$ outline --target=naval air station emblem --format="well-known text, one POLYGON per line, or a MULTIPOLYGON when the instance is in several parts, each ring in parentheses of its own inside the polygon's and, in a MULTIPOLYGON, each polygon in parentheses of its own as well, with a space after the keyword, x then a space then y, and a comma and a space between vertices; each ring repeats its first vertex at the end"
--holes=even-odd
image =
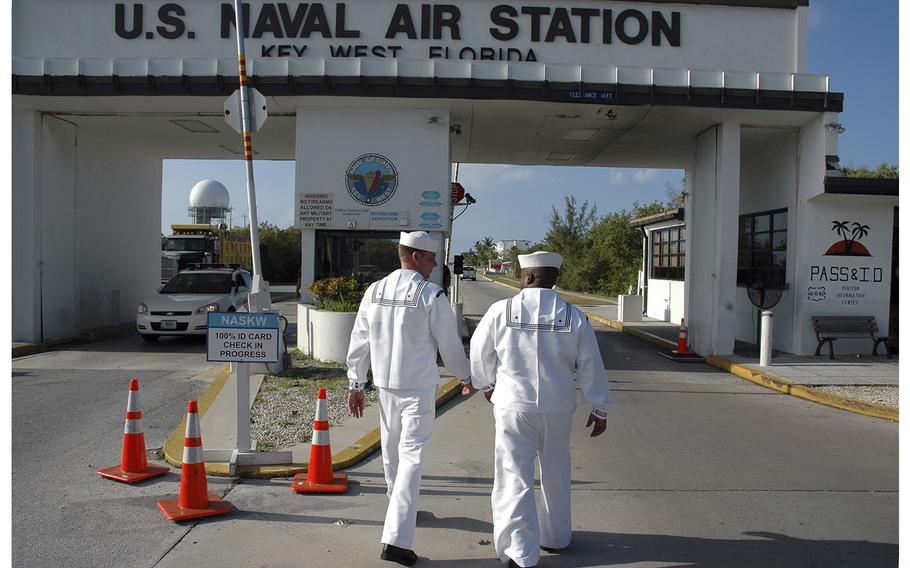
POLYGON ((363 205, 372 206, 378 206, 388 201, 394 194, 398 185, 398 174, 393 162, 381 154, 371 153, 359 156, 352 161, 347 170, 345 179, 347 190, 354 200, 363 205))

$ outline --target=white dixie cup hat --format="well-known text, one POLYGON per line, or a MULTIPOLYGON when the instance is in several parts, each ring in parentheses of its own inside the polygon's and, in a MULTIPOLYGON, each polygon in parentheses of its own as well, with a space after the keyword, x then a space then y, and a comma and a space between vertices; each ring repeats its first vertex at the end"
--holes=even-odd
POLYGON ((432 252, 438 252, 439 241, 435 240, 425 231, 415 231, 413 232, 400 232, 399 244, 415 249, 432 252))
POLYGON ((550 267, 559 269, 564 258, 558 253, 542 251, 538 251, 533 253, 524 255, 518 255, 518 260, 521 268, 539 268, 550 267))

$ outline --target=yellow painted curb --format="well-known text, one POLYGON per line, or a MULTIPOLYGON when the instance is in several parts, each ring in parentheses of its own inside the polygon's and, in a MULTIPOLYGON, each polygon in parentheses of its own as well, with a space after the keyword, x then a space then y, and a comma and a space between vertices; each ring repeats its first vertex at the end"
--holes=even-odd
MULTIPOLYGON (((765 371, 755 370, 747 366, 721 357, 709 355, 705 357, 705 363, 769 389, 814 402, 863 415, 895 421, 899 421, 899 410, 882 405, 834 395, 814 388, 799 384, 765 371)), ((619 331, 633 335, 666 348, 676 349, 676 343, 646 332, 626 326, 622 323, 587 312, 585 312, 589 318, 619 331)))
POLYGON ((521 288, 517 286, 505 283, 495 279, 487 277, 486 275, 480 275, 486 280, 497 284, 504 287, 514 290, 521 291, 521 288))
POLYGON ((678 348, 678 344, 658 336, 632 327, 626 326, 622 323, 583 310, 586 315, 591 319, 597 322, 617 330, 637 337, 666 348, 674 349, 678 348))
POLYGON ((824 391, 801 385, 792 385, 790 391, 791 395, 811 401, 856 413, 889 420, 899 422, 899 410, 894 408, 840 396, 832 395, 824 391))
POLYGON ((12 354, 11 358, 15 359, 16 358, 35 354, 47 351, 47 346, 42 343, 31 343, 14 346, 11 348, 12 354))
MULTIPOLYGON (((183 446, 186 424, 186 417, 184 417, 165 442, 163 449, 165 461, 176 467, 182 467, 183 446)), ((230 365, 224 365, 209 388, 197 401, 199 418, 202 418, 217 397, 230 375, 230 365)), ((217 464, 210 462, 206 462, 206 473, 219 474, 215 471, 217 464)), ((227 467, 225 466, 223 475, 227 475, 227 467)))
POLYGON ((789 395, 794 382, 777 376, 767 372, 754 370, 742 364, 736 363, 721 357, 708 355, 705 358, 706 363, 764 387, 789 395))

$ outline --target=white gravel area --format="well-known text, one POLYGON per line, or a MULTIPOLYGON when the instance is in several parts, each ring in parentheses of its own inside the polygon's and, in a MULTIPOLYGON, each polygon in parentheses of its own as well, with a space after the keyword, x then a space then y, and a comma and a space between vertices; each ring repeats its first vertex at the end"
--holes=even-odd
POLYGON ((823 391, 830 394, 847 397, 861 401, 879 404, 893 408, 899 408, 899 387, 895 385, 872 386, 864 385, 833 385, 815 386, 811 387, 823 391))
MULTIPOLYGON (((339 365, 295 357, 291 368, 282 376, 266 376, 251 409, 251 437, 261 450, 287 449, 310 441, 315 414, 318 389, 322 387, 327 388, 327 407, 330 426, 337 426, 349 417, 347 405, 347 381, 345 368, 339 365)), ((375 391, 367 393, 366 405, 373 403, 376 397, 375 391)))

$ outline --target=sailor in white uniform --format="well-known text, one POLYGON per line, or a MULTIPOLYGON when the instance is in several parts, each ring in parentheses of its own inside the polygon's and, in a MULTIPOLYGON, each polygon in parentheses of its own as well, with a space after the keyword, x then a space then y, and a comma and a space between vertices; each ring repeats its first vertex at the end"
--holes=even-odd
POLYGON ((381 541, 383 546, 380 558, 409 566, 418 559, 411 548, 416 526, 417 502, 420 485, 422 456, 430 438, 435 418, 435 397, 440 378, 437 365, 437 350, 441 355, 446 369, 464 382, 469 382, 470 365, 465 353, 454 313, 442 289, 428 280, 436 260, 439 243, 423 230, 410 233, 402 232, 398 246, 401 269, 370 285, 361 302, 352 333, 347 359, 349 383, 349 411, 356 417, 362 417, 364 405, 363 388, 367 380, 367 370, 372 367, 373 381, 378 389, 383 463, 389 501, 381 541))
POLYGON ((609 384, 595 336, 587 317, 577 308, 566 302, 553 289, 563 259, 558 253, 541 252, 520 256, 522 291, 514 297, 494 303, 481 320, 471 340, 471 369, 473 386, 481 390, 494 405, 495 427, 495 474, 492 498, 494 545, 500 560, 510 566, 533 567, 539 562, 540 548, 551 551, 568 547, 571 539, 571 493, 570 436, 572 414, 576 406, 576 384, 585 398, 593 407, 586 426, 594 425, 591 436, 599 436, 606 428, 607 410, 611 404, 609 384), (541 491, 539 502, 535 507, 534 480, 535 457, 539 459, 541 491))

